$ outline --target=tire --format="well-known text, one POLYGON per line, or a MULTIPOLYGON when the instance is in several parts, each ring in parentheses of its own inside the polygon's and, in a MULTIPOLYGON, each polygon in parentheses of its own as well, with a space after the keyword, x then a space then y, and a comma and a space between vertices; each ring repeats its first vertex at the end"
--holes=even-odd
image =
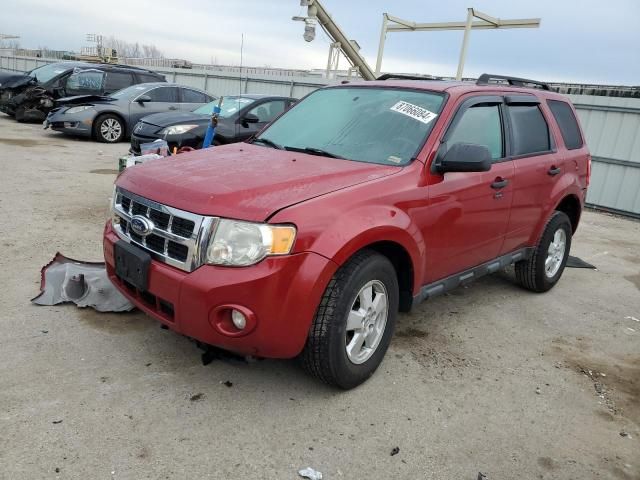
POLYGON ((565 212, 555 211, 549 220, 538 244, 533 254, 529 259, 520 261, 515 264, 515 273, 517 282, 526 289, 539 293, 548 291, 558 282, 564 270, 568 257, 571 245, 572 233, 571 223, 565 212), (564 237, 564 250, 558 252, 560 243, 564 237))
POLYGON ((94 138, 98 141, 104 143, 116 143, 122 141, 125 137, 125 125, 121 118, 113 114, 100 115, 94 122, 93 129, 94 138))
POLYGON ((354 255, 349 261, 338 270, 327 286, 309 331, 308 338, 300 359, 305 370, 327 384, 345 389, 353 388, 367 380, 375 371, 380 364, 388 348, 393 333, 398 312, 399 290, 396 271, 390 261, 385 257, 372 250, 364 250, 354 255), (358 324, 359 328, 348 328, 348 318, 352 320, 351 326, 358 324), (368 315, 364 304, 372 300, 368 315), (383 306, 386 297, 386 312, 383 306), (370 286, 372 295, 367 294, 370 286))
POLYGON ((24 123, 25 119, 25 107, 23 106, 19 106, 15 111, 13 116, 17 122, 24 123))

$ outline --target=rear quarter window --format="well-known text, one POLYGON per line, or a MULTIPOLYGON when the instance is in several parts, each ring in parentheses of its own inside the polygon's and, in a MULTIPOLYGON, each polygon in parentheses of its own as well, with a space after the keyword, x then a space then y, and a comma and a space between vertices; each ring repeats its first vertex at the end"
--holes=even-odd
POLYGON ((510 105, 508 108, 512 135, 511 150, 513 156, 529 155, 537 153, 548 152, 551 148, 549 129, 547 123, 540 109, 537 105, 510 105))
POLYGON ((560 129, 563 140, 567 149, 571 150, 581 148, 584 144, 576 118, 569 104, 565 102, 556 100, 548 100, 547 103, 560 129))

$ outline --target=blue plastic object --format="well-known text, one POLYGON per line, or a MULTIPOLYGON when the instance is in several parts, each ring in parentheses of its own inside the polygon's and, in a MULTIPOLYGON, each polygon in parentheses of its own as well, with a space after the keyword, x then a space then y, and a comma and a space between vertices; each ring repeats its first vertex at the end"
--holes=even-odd
POLYGON ((217 106, 214 106, 212 114, 211 121, 207 129, 203 143, 203 148, 208 148, 212 146, 219 115, 221 111, 221 107, 223 99, 221 96, 217 106))

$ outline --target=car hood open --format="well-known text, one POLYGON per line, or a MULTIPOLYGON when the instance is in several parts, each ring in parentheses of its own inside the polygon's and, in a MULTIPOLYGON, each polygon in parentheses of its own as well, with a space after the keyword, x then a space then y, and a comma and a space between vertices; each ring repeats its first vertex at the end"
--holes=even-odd
POLYGON ((262 222, 282 208, 328 193, 400 172, 403 168, 330 158, 241 143, 200 150, 150 162, 126 169, 116 182, 119 187, 157 202, 193 213, 262 222))
POLYGON ((24 86, 30 83, 35 81, 34 77, 26 74, 18 73, 7 71, 2 70, 0 73, 0 90, 8 88, 16 88, 24 86))

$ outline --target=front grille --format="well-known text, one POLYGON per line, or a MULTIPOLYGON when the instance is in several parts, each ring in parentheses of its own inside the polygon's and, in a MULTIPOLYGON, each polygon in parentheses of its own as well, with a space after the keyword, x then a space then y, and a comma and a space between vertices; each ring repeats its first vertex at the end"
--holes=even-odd
POLYGON ((191 271, 201 265, 202 261, 199 247, 202 240, 198 235, 199 230, 208 231, 217 219, 213 217, 206 217, 175 209, 144 198, 121 189, 117 187, 114 200, 113 211, 118 220, 114 222, 114 229, 120 237, 145 249, 158 260, 186 271, 191 271), (133 231, 130 219, 135 216, 142 216, 152 221, 153 227, 152 231, 143 236, 133 231))

